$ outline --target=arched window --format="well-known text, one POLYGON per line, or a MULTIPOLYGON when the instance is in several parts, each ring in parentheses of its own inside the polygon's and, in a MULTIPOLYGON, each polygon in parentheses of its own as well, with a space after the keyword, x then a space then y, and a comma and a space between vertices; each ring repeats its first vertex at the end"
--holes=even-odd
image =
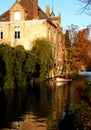
POLYGON ((15 11, 14 14, 14 20, 21 20, 21 12, 19 11, 15 11))
POLYGON ((20 39, 20 27, 15 27, 14 35, 15 39, 20 39))
POLYGON ((0 39, 3 39, 3 28, 0 28, 0 39))

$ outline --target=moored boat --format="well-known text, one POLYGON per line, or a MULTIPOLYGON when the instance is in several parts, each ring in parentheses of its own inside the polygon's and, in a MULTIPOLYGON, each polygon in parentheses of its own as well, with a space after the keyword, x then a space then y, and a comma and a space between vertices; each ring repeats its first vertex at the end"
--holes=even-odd
POLYGON ((68 77, 56 76, 56 78, 55 78, 57 82, 63 82, 72 81, 72 79, 68 77))

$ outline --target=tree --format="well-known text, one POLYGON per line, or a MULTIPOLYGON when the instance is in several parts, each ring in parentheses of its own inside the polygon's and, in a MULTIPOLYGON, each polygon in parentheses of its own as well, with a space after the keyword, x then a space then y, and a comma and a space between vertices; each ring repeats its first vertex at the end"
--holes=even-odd
POLYGON ((37 67, 37 62, 38 62, 37 58, 34 53, 30 52, 32 51, 27 51, 26 56, 26 58, 24 66, 24 71, 26 75, 27 78, 26 79, 28 84, 31 84, 32 78, 34 81, 35 76, 37 78, 39 74, 38 70, 39 71, 38 65, 37 67))
POLYGON ((78 42, 82 42, 86 43, 87 40, 88 42, 89 36, 89 28, 85 28, 85 29, 79 31, 78 34, 78 42))
POLYGON ((77 43, 73 45, 72 48, 72 63, 71 61, 72 70, 75 70, 77 73, 79 70, 83 70, 83 68, 87 67, 85 66, 86 64, 86 58, 85 60, 86 56, 86 51, 85 47, 83 43, 77 43))
POLYGON ((71 41, 69 37, 69 30, 66 30, 65 37, 65 46, 66 48, 71 47, 71 41))
POLYGON ((17 86, 19 87, 26 86, 26 76, 24 71, 24 67, 26 58, 26 52, 23 47, 24 46, 19 45, 17 46, 13 49, 13 53, 14 63, 13 74, 16 85, 17 86))
POLYGON ((6 44, 7 45, 1 44, 0 47, 0 67, 1 65, 2 69, 0 69, 0 79, 2 79, 2 83, 4 84, 2 84, 4 89, 11 89, 9 88, 13 89, 14 88, 14 84, 13 69, 14 65, 13 52, 12 48, 8 45, 6 44))
POLYGON ((64 61, 63 68, 63 72, 68 71, 68 68, 70 71, 70 63, 71 49, 71 41, 69 35, 69 30, 66 30, 66 33, 64 34, 65 38, 65 52, 64 61))
MULTIPOLYGON (((91 0, 79 0, 80 2, 84 4, 82 8, 81 7, 81 12, 88 11, 90 10, 91 2, 91 0)), ((90 15, 91 15, 91 14, 90 13, 90 15)))
POLYGON ((91 50, 91 44, 90 46, 91 43, 89 39, 88 38, 89 34, 89 30, 87 27, 86 29, 80 30, 77 35, 77 39, 76 43, 72 46, 72 69, 78 70, 82 70, 87 68, 88 64, 88 52, 90 52, 91 50))
POLYGON ((39 78, 39 80, 45 80, 47 75, 49 71, 53 66, 53 64, 52 51, 51 44, 48 40, 44 39, 36 39, 38 40, 34 41, 34 45, 35 44, 31 51, 31 52, 33 56, 34 61, 33 59, 34 62, 32 63, 35 65, 35 69, 32 75, 36 78, 39 78))
POLYGON ((76 25, 75 25, 72 24, 68 26, 69 36, 71 43, 71 45, 74 44, 74 43, 77 39, 77 35, 79 27, 76 25))

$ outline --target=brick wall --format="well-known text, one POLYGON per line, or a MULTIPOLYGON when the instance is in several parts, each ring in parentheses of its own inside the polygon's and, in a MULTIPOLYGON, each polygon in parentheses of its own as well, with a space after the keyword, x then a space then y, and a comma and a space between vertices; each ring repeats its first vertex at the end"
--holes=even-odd
POLYGON ((38 0, 33 0, 33 19, 38 19, 38 0))

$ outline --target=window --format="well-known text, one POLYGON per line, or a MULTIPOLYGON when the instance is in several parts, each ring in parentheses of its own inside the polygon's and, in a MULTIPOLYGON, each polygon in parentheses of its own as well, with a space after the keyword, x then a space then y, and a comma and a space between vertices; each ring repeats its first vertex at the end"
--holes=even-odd
POLYGON ((4 29, 0 28, 0 39, 3 39, 3 30, 4 29))
POLYGON ((54 32, 54 44, 56 44, 56 29, 54 32))
POLYGON ((15 35, 15 39, 20 39, 20 27, 15 27, 15 33, 14 31, 15 35))
POLYGON ((3 15, 2 18, 2 20, 6 20, 6 15, 3 15))
POLYGON ((21 12, 19 11, 15 11, 14 14, 14 20, 21 20, 21 12))

